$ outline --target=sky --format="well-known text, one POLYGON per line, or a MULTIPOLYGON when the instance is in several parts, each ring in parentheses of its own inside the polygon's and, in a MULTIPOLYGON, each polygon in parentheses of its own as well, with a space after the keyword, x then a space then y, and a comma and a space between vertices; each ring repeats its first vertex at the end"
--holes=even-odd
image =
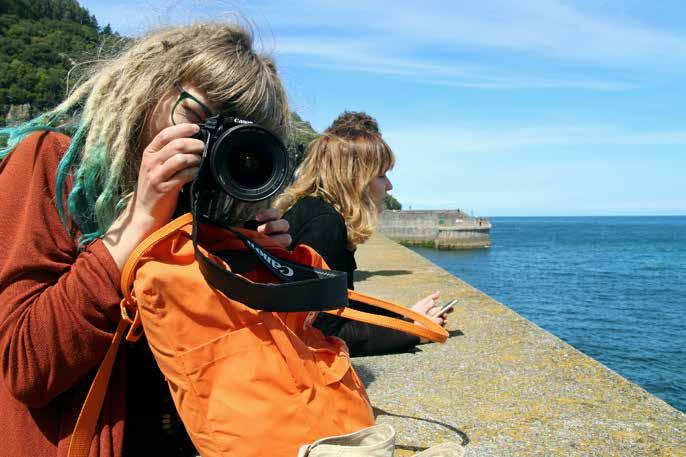
POLYGON ((685 215, 686 207, 686 61, 686 3, 681 0, 619 0, 613 1, 593 0, 371 1, 259 1, 79 0, 100 22, 127 36, 138 36, 153 28, 199 20, 239 20, 253 28, 258 49, 273 56, 287 88, 292 108, 321 132, 344 110, 366 111, 378 120, 383 137, 396 153, 396 167, 388 174, 395 188, 390 192, 408 209, 462 209, 479 216, 685 215))

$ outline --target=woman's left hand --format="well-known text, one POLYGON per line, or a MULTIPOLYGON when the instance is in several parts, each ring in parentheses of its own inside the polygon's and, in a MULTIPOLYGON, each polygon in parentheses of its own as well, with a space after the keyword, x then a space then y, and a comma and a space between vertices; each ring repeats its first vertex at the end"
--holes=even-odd
POLYGON ((282 214, 277 208, 270 208, 268 209, 261 210, 255 215, 255 219, 261 224, 257 227, 257 231, 268 236, 278 244, 285 248, 288 248, 292 241, 292 239, 289 233, 289 223, 285 219, 281 219, 282 214))

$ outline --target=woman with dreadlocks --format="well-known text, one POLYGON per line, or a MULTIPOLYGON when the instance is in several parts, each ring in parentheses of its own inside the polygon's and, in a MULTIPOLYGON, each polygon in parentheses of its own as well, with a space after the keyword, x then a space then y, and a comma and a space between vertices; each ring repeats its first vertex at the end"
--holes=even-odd
MULTIPOLYGON (((23 125, 0 130, 8 145, 0 154, 0 305, 0 427, 3 437, 0 455, 66 456, 73 428, 93 374, 107 350, 120 317, 120 270, 134 247, 148 235, 168 222, 175 210, 180 189, 196 176, 204 143, 191 137, 200 130, 197 124, 212 113, 226 113, 256 122, 283 137, 287 133, 289 114, 285 93, 272 60, 253 51, 251 35, 240 26, 214 23, 164 29, 135 40, 118 56, 98 64, 60 105, 23 125), (74 122, 69 130, 62 130, 66 121, 74 122), (59 131, 71 131, 70 138, 59 131)), ((117 360, 90 450, 90 456, 149 455, 182 456, 197 455, 175 413, 168 390, 146 344, 129 345, 117 360)), ((264 210, 255 217, 263 224, 257 229, 273 237, 282 245, 290 244, 287 224, 275 210, 264 210)))

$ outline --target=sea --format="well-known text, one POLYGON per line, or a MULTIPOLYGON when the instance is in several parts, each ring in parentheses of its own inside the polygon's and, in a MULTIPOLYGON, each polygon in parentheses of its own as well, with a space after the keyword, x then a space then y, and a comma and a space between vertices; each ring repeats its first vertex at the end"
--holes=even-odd
POLYGON ((680 410, 686 413, 686 216, 662 217, 492 217, 491 248, 455 252, 413 247, 416 252, 499 301, 533 322, 680 410))

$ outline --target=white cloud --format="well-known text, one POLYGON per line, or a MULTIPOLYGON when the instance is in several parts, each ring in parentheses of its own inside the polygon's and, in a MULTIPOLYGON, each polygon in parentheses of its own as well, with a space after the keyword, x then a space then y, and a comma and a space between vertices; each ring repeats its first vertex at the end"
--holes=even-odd
POLYGON ((319 2, 301 2, 307 14, 299 14, 299 8, 289 5, 288 10, 273 9, 271 17, 276 29, 285 32, 277 37, 277 53, 320 58, 319 62, 307 62, 302 65, 336 69, 411 76, 426 82, 451 86, 494 89, 549 88, 579 88, 597 90, 626 90, 646 83, 640 76, 647 66, 670 72, 682 72, 686 61, 686 34, 671 33, 641 25, 624 23, 573 8, 559 1, 530 0, 516 3, 500 0, 486 2, 457 2, 448 7, 444 2, 348 2, 323 5, 319 2))
POLYGON ((547 126, 474 129, 456 128, 450 124, 428 128, 416 128, 397 130, 384 130, 384 136, 391 146, 399 151, 427 150, 434 151, 437 155, 481 152, 508 151, 520 148, 537 146, 608 145, 661 146, 686 146, 686 130, 647 132, 636 132, 610 126, 547 126))
MULTIPOLYGON (((268 7, 265 16, 275 26, 287 30, 295 27, 311 35, 335 33, 341 36, 362 36, 376 43, 392 44, 397 48, 413 49, 425 44, 440 45, 447 49, 460 49, 471 47, 517 50, 537 55, 588 60, 594 63, 613 61, 638 62, 646 59, 659 60, 667 56, 682 62, 686 56, 686 34, 665 31, 637 23, 623 23, 616 19, 571 6, 573 2, 550 0, 528 0, 520 3, 507 0, 492 0, 485 2, 445 2, 436 0, 416 1, 368 1, 327 2, 304 0, 298 5, 291 3, 268 7)), ((264 11, 261 5, 255 5, 253 9, 264 11)))
POLYGON ((634 87, 637 83, 615 80, 594 79, 583 76, 576 78, 567 75, 563 77, 525 74, 519 74, 511 70, 493 66, 469 63, 444 62, 429 62, 407 57, 396 57, 385 55, 378 55, 369 42, 364 40, 326 39, 317 40, 298 38, 282 38, 275 42, 273 52, 278 56, 297 56, 302 58, 297 64, 310 68, 371 73, 401 76, 410 79, 433 84, 455 87, 488 89, 563 88, 575 88, 610 91, 615 90, 624 90, 634 87))
POLYGON ((583 12, 571 6, 571 2, 564 2, 552 0, 528 0, 524 2, 514 2, 503 0, 493 0, 488 2, 468 3, 463 2, 450 11, 440 8, 437 2, 423 2, 419 8, 394 8, 390 21, 385 22, 390 33, 400 32, 405 35, 411 33, 415 39, 451 43, 457 46, 463 45, 518 50, 534 54, 599 62, 635 62, 647 59, 656 60, 667 56, 683 61, 686 56, 686 35, 666 32, 643 25, 621 23, 610 18, 583 12))
POLYGON ((521 2, 491 0, 484 2, 427 0, 420 2, 406 0, 374 1, 351 0, 346 2, 313 0, 290 2, 231 0, 144 0, 135 7, 130 0, 112 7, 101 1, 85 0, 84 5, 90 8, 103 23, 111 22, 116 29, 135 34, 141 33, 150 26, 199 19, 247 17, 255 23, 259 41, 267 51, 274 50, 277 56, 292 57, 299 66, 392 75, 428 83, 459 87, 491 89, 558 88, 579 88, 595 90, 623 90, 645 84, 645 79, 640 76, 645 67, 658 68, 667 72, 682 72, 686 63, 686 34, 661 30, 644 24, 630 23, 566 2, 555 0, 528 0, 521 2), (623 75, 617 68, 632 70, 623 75))

